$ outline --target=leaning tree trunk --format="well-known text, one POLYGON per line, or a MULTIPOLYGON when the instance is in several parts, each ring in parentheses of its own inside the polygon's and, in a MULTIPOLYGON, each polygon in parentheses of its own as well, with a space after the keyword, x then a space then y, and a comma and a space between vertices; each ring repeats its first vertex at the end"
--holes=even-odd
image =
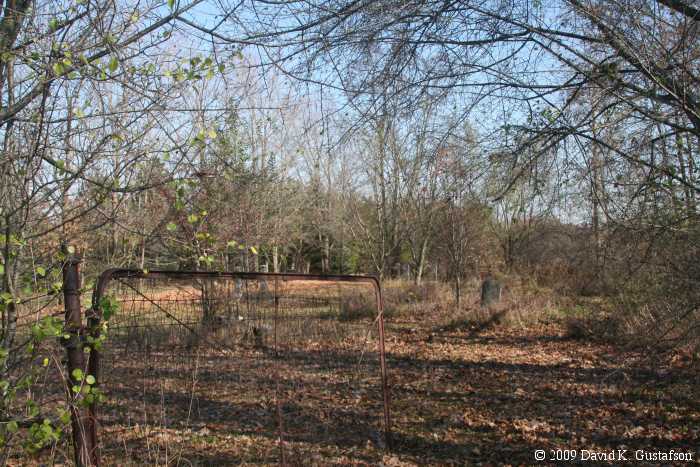
POLYGON ((425 267, 426 256, 427 248, 427 238, 422 242, 421 249, 419 255, 418 263, 416 266, 415 281, 416 285, 420 286, 422 282, 422 278, 425 267))

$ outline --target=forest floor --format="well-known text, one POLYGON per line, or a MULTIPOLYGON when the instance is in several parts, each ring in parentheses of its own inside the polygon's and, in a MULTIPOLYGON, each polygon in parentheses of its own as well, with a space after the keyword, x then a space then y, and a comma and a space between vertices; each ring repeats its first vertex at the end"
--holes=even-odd
MULTIPOLYGON (((452 321, 446 316, 432 320, 414 313, 401 313, 387 317, 386 346, 391 402, 391 446, 381 441, 382 412, 377 360, 358 361, 356 352, 340 340, 286 355, 283 364, 255 348, 235 356, 132 354, 133 348, 105 362, 103 387, 110 400, 99 408, 103 465, 275 465, 281 458, 278 422, 284 418, 284 459, 288 465, 374 465, 397 466, 428 465, 624 465, 620 453, 633 465, 689 465, 676 460, 636 461, 641 451, 650 456, 671 452, 693 455, 691 465, 700 463, 700 367, 680 354, 651 365, 647 354, 623 350, 613 344, 568 338, 562 326, 553 323, 477 329, 465 321, 452 321), (343 371, 363 378, 351 392, 336 380, 343 371), (601 456, 612 453, 617 457, 606 462, 601 456), (545 460, 536 459, 538 449, 544 451, 545 460)), ((49 465, 44 453, 33 459, 15 459, 13 465, 49 465)), ((374 327, 371 320, 352 324, 361 330, 374 327)), ((64 462, 70 450, 64 449, 64 462)))
MULTIPOLYGON (((574 456, 572 464, 619 465, 624 463, 618 456, 610 462, 600 462, 600 455, 621 450, 630 463, 637 463, 636 451, 689 453, 697 464, 700 442, 700 373, 681 359, 660 364, 651 370, 642 355, 622 351, 611 345, 568 339, 556 325, 475 332, 465 329, 446 330, 416 320, 388 323, 386 341, 391 390, 392 442, 390 451, 375 441, 368 421, 381 419, 380 405, 370 412, 354 407, 351 395, 337 392, 311 400, 295 399, 296 415, 293 422, 302 427, 294 440, 292 422, 287 425, 286 460, 290 465, 512 465, 561 464, 555 456, 574 456), (326 416, 311 414, 306 403, 329 406, 326 416), (536 449, 545 451, 545 462, 536 462, 536 449)), ((180 460, 187 458, 194 465, 274 464, 279 459, 278 440, 274 431, 261 428, 275 423, 273 393, 263 396, 244 387, 271 388, 274 383, 263 376, 270 372, 257 370, 255 380, 237 379, 206 383, 212 391, 207 406, 201 397, 199 410, 212 410, 217 417, 235 421, 236 426, 212 423, 185 430, 156 430, 147 436, 135 429, 114 438, 115 456, 110 459, 116 463, 131 440, 129 457, 134 464, 189 465, 180 460), (170 461, 162 449, 154 456, 154 446, 170 445, 170 461)), ((641 465, 684 465, 684 463, 659 460, 641 465)), ((287 403, 283 409, 288 419, 294 410, 287 403)), ((321 384, 311 392, 322 395, 324 390, 321 384)), ((305 381, 306 391, 316 383, 305 381)), ((180 402, 184 411, 188 406, 186 399, 180 402)))
MULTIPOLYGON (((592 455, 626 449, 623 455, 632 463, 637 463, 634 451, 690 453, 695 464, 700 454, 700 372, 679 359, 650 369, 641 355, 621 351, 610 345, 567 339, 561 329, 553 325, 472 333, 467 328, 443 332, 438 329, 425 329, 418 320, 391 326, 387 347, 392 378, 392 400, 394 451, 384 458, 385 465, 536 465, 535 450, 545 450, 545 464, 555 464, 557 455, 575 456, 576 463, 601 465, 592 455)), ((659 461, 660 466, 684 463, 659 461)), ((618 458, 607 465, 625 464, 618 458)))

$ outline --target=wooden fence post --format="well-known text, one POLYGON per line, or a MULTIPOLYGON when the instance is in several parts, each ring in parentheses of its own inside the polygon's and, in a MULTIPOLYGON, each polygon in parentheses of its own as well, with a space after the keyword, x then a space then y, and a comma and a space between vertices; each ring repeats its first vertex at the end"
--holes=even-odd
POLYGON ((92 467, 91 454, 95 449, 91 445, 92 438, 85 432, 88 425, 87 418, 84 414, 84 409, 76 405, 77 395, 72 388, 82 386, 86 370, 83 338, 83 332, 82 313, 80 301, 80 288, 81 284, 79 268, 80 258, 72 254, 66 249, 66 258, 63 270, 63 285, 65 312, 65 336, 63 342, 67 352, 68 386, 68 401, 70 405, 73 442, 76 466, 81 467, 92 467), (73 373, 78 369, 83 374, 83 378, 76 378, 73 373))

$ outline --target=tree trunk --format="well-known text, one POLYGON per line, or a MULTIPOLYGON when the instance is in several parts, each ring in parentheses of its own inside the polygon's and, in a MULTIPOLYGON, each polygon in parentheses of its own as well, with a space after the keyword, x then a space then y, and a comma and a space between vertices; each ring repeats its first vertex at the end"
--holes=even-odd
POLYGON ((455 275, 455 299, 457 308, 459 309, 461 304, 461 279, 459 275, 455 275))
POLYGON ((330 243, 328 235, 323 235, 323 250, 322 269, 324 273, 330 272, 330 243))
MULTIPOLYGON (((1 276, 2 280, 2 285, 0 288, 0 293, 7 293, 14 299, 14 290, 12 276, 15 269, 12 263, 11 244, 10 238, 11 238, 10 220, 8 216, 5 219, 5 230, 4 232, 6 241, 2 252, 3 256, 4 274, 1 276)), ((2 313, 2 349, 6 350, 10 349, 13 343, 15 335, 17 318, 15 305, 12 301, 7 303, 2 313)))
POLYGON ((140 257, 140 269, 144 269, 145 264, 145 260, 146 240, 146 236, 144 235, 143 234, 141 242, 140 257))
POLYGON ((278 273, 280 272, 279 263, 279 254, 278 247, 277 245, 273 245, 272 250, 272 251, 273 273, 278 273))
POLYGON ((598 146, 594 144, 592 148, 592 159, 591 163, 592 173, 592 224, 594 239, 595 269, 596 285, 600 285, 599 281, 602 265, 602 242, 600 222, 600 216, 602 192, 602 162, 598 146))
POLYGON ((425 266, 426 255, 427 249, 427 239, 424 239, 422 243, 415 274, 415 281, 416 285, 420 286, 422 282, 422 278, 425 266))

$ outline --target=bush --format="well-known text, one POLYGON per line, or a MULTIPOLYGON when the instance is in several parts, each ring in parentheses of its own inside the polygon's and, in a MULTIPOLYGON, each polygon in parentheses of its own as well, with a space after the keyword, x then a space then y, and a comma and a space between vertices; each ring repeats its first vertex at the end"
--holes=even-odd
POLYGON ((375 300, 363 295, 355 295, 351 296, 342 297, 342 301, 341 312, 339 318, 342 321, 352 321, 364 319, 375 319, 377 313, 375 300))
POLYGON ((417 313, 424 315, 430 309, 448 309, 452 299, 452 295, 449 285, 441 282, 430 281, 426 281, 417 286, 414 282, 405 280, 390 280, 383 283, 383 287, 384 307, 386 315, 393 315, 406 313, 414 315, 417 313))
POLYGON ((620 335, 620 322, 618 318, 612 315, 607 314, 593 303, 589 303, 588 306, 578 304, 561 310, 561 320, 564 327, 566 337, 571 339, 582 340, 608 341, 617 340, 620 335))

